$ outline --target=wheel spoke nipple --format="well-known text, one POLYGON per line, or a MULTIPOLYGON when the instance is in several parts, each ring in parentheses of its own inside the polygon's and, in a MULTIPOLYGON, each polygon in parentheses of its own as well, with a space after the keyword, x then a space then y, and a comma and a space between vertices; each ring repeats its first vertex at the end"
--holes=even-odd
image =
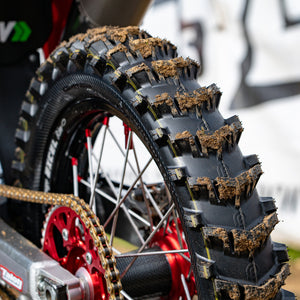
POLYGON ((86 138, 91 137, 91 130, 89 129, 85 129, 85 132, 86 138))
POLYGON ((78 162, 77 158, 73 157, 72 158, 72 166, 78 166, 78 162))
POLYGON ((102 124, 108 127, 109 125, 109 117, 107 116, 105 116, 102 122, 102 124))
MULTIPOLYGON (((124 129, 125 141, 125 149, 127 148, 129 136, 130 131, 132 131, 130 127, 125 123, 123 122, 124 129)), ((131 136, 130 142, 129 149, 133 149, 133 143, 132 138, 131 136)))

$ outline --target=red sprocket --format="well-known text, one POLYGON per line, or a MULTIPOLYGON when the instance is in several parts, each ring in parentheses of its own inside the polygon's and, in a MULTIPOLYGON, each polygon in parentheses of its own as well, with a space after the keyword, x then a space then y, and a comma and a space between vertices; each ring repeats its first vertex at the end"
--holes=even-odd
POLYGON ((107 289, 104 275, 105 271, 102 267, 100 259, 97 253, 97 249, 94 245, 94 241, 90 235, 89 231, 76 213, 68 207, 52 207, 49 212, 46 219, 43 233, 42 244, 42 250, 62 265, 66 269, 77 276, 86 279, 83 281, 87 284, 84 289, 88 295, 83 295, 82 299, 109 299, 109 294, 107 289))
MULTIPOLYGON (((97 249, 94 245, 94 241, 90 235, 89 230, 74 211, 67 207, 52 207, 48 214, 44 226, 42 242, 42 250, 57 261, 66 269, 77 276, 84 279, 85 285, 83 289, 87 293, 81 298, 86 299, 101 299, 105 300, 109 299, 109 294, 107 290, 105 278, 105 271, 102 267, 100 259, 97 253, 97 249)), ((172 282, 172 288, 168 295, 162 299, 187 299, 186 295, 187 291, 192 296, 197 294, 195 286, 195 281, 193 273, 191 271, 191 265, 188 252, 181 254, 175 253, 165 254, 171 270, 172 282)), ((179 218, 177 231, 175 221, 170 222, 166 229, 162 228, 155 234, 150 244, 150 248, 157 246, 164 251, 174 251, 187 248, 179 218)))

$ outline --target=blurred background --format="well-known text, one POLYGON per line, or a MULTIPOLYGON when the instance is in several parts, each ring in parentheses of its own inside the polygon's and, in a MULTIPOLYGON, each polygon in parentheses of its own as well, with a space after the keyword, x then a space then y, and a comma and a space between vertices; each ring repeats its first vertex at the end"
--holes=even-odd
POLYGON ((219 109, 226 119, 236 113, 242 121, 244 129, 240 144, 243 155, 258 154, 264 173, 257 186, 261 196, 270 196, 276 199, 280 223, 276 227, 272 239, 288 245, 291 258, 291 267, 292 275, 288 281, 288 288, 300 296, 300 259, 300 184, 299 180, 300 160, 300 132, 299 128, 300 96, 300 0, 295 0, 162 0, 156 0, 141 25, 154 36, 168 39, 178 47, 179 55, 187 56, 201 63, 200 84, 206 86, 216 82, 223 93, 219 109))

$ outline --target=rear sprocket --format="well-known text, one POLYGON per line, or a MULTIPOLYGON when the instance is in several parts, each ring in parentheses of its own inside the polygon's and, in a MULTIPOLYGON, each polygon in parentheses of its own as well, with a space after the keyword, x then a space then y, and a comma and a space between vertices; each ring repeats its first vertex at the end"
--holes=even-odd
MULTIPOLYGON (((117 267, 120 268, 120 274, 124 272, 128 264, 128 258, 132 260, 137 257, 137 260, 132 267, 123 278, 125 289, 122 293, 131 299, 127 292, 131 295, 138 296, 140 290, 146 288, 150 290, 153 289, 153 278, 158 276, 158 274, 165 275, 164 282, 172 282, 171 288, 165 287, 168 292, 162 299, 186 299, 186 294, 192 295, 196 295, 195 280, 191 268, 190 258, 188 253, 187 246, 179 219, 175 219, 169 222, 155 234, 148 248, 142 252, 132 251, 117 256, 117 267), (153 265, 160 266, 152 271, 151 266, 145 264, 144 256, 152 256, 153 265), (165 264, 160 265, 162 260, 165 264)), ((89 229, 79 215, 71 209, 65 206, 55 206, 50 208, 46 217, 42 233, 42 250, 54 259, 59 262, 61 266, 82 279, 84 286, 85 295, 83 295, 83 299, 110 299, 110 294, 107 288, 110 284, 106 282, 105 270, 98 255, 98 250, 89 229)))
POLYGON ((109 293, 106 286, 105 271, 102 265, 95 246, 95 242, 89 230, 81 219, 79 215, 69 208, 62 206, 55 206, 48 211, 42 234, 42 246, 43 251, 60 263, 67 270, 79 277, 84 278, 84 281, 87 285, 84 290, 87 291, 87 295, 85 295, 85 299, 109 299, 109 293))

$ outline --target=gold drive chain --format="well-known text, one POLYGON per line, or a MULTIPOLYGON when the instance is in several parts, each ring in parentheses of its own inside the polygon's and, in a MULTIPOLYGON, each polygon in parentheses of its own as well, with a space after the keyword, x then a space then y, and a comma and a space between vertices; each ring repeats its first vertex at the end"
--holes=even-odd
POLYGON ((110 247, 108 241, 104 228, 100 224, 98 217, 94 213, 85 201, 71 194, 48 193, 39 191, 35 191, 22 188, 14 187, 0 184, 0 196, 12 199, 28 202, 49 205, 56 205, 68 207, 74 211, 89 230, 90 235, 92 238, 102 265, 102 267, 105 271, 104 275, 106 282, 107 290, 110 295, 110 300, 124 299, 121 293, 122 287, 119 272, 116 267, 116 260, 110 247))

